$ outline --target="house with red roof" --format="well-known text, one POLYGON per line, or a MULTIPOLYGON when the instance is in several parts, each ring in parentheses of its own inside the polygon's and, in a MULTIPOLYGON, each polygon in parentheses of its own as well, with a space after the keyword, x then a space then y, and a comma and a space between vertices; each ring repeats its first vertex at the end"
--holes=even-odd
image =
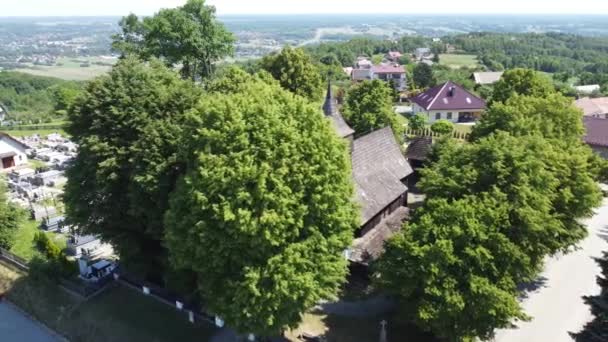
POLYGON ((385 58, 390 61, 398 63, 399 62, 402 55, 400 52, 396 51, 390 51, 386 54, 385 58))
POLYGON ((475 121, 479 118, 486 107, 486 101, 468 91, 461 86, 451 81, 445 83, 432 88, 411 98, 412 106, 412 110, 414 114, 420 114, 427 118, 427 122, 431 123, 441 119, 447 120, 455 123, 460 122, 470 122, 475 121))
POLYGON ((593 151, 597 153, 604 158, 608 160, 608 119, 589 116, 585 116, 583 119, 586 131, 585 135, 583 138, 584 142, 588 144, 592 149, 593 151))

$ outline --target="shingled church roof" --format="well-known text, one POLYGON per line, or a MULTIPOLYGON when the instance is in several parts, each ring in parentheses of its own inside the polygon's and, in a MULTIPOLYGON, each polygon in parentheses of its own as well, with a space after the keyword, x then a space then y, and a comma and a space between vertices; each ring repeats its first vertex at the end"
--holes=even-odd
POLYGON ((412 174, 413 170, 403 155, 390 127, 386 127, 372 132, 353 141, 352 160, 353 177, 356 184, 357 198, 362 208, 361 217, 363 223, 367 222, 384 209, 397 198, 408 190, 401 180, 412 174))
POLYGON ((327 117, 331 118, 336 132, 341 138, 345 138, 350 136, 354 134, 354 130, 347 124, 341 115, 337 107, 337 104, 334 97, 330 82, 328 82, 328 88, 325 101, 323 108, 324 113, 327 117))

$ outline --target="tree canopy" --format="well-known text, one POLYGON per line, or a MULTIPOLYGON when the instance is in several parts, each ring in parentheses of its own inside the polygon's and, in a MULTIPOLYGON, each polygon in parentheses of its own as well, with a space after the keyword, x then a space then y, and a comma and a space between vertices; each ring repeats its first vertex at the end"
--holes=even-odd
POLYGON ((113 37, 113 48, 125 55, 134 54, 143 59, 154 57, 161 58, 169 67, 181 66, 181 73, 183 77, 195 80, 199 77, 208 78, 213 72, 215 63, 232 54, 234 50, 233 44, 235 40, 232 34, 215 18, 215 7, 206 5, 205 0, 188 0, 185 5, 172 9, 163 9, 151 17, 144 18, 143 21, 132 14, 122 19, 120 23, 122 31, 113 37))
POLYGON ((517 68, 517 69, 508 70, 504 72, 500 80, 494 84, 493 94, 492 92, 491 102, 504 102, 514 95, 519 94, 517 95, 531 96, 539 98, 545 97, 549 94, 553 93, 555 90, 551 80, 535 71, 530 69, 517 68))
POLYGON ((421 327, 451 341, 469 341, 478 337, 484 339, 492 337, 494 329, 508 327, 512 319, 524 319, 525 315, 517 302, 517 285, 534 279, 542 268, 544 257, 559 252, 566 252, 586 235, 586 229, 577 219, 592 215, 594 207, 600 203, 601 195, 595 180, 598 172, 598 165, 589 148, 582 143, 582 117, 580 112, 573 108, 570 100, 541 85, 532 91, 519 86, 525 84, 535 87, 536 74, 520 71, 514 85, 502 84, 502 89, 508 97, 493 104, 474 129, 471 142, 460 143, 444 138, 434 146, 428 166, 420 171, 422 176, 418 186, 427 197, 421 209, 416 210, 410 224, 387 244, 386 252, 376 265, 379 284, 402 299, 405 313, 421 327))
POLYGON ((121 257, 121 264, 143 275, 163 275, 166 254, 161 242, 163 234, 162 216, 168 205, 168 197, 181 170, 181 164, 177 155, 177 147, 181 132, 184 113, 193 107, 203 93, 190 82, 182 81, 176 73, 154 60, 145 64, 131 57, 120 61, 108 75, 102 76, 90 82, 70 110, 69 117, 70 123, 66 129, 79 146, 79 152, 72 166, 67 171, 68 180, 65 191, 66 214, 68 218, 85 232, 98 234, 112 243, 121 257))
POLYGON ((431 66, 425 63, 419 63, 414 67, 412 75, 412 79, 416 87, 423 88, 433 87, 436 83, 431 66))
POLYGON ((302 49, 285 46, 278 54, 265 56, 261 62, 262 68, 271 74, 280 83, 282 87, 297 95, 304 97, 312 101, 317 101, 321 99, 323 95, 323 82, 320 70, 307 53, 302 49))
POLYGON ((190 114, 180 153, 187 161, 187 170, 171 197, 170 208, 166 215, 166 241, 174 266, 181 269, 192 269, 198 276, 200 294, 210 310, 224 319, 227 325, 243 333, 252 332, 262 336, 272 336, 300 323, 300 314, 322 300, 334 297, 347 272, 343 251, 348 247, 358 223, 358 212, 352 201, 353 195, 349 159, 346 146, 335 134, 316 106, 274 84, 249 76, 247 80, 229 92, 215 92, 206 97, 190 114))
POLYGON ((15 235, 24 217, 24 212, 17 206, 7 202, 6 191, 6 187, 4 183, 0 181, 0 248, 8 250, 12 247, 15 241, 15 235))
POLYGON ((364 81, 352 87, 348 90, 342 112, 349 125, 356 131, 357 135, 362 135, 387 126, 391 126, 395 135, 399 137, 404 128, 399 125, 397 117, 392 105, 393 95, 392 89, 388 86, 386 82, 379 80, 364 81))

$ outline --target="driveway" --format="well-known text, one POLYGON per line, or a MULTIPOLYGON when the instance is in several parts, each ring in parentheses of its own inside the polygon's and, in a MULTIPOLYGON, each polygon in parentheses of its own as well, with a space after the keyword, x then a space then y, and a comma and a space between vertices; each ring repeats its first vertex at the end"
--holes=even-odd
POLYGON ((559 255, 548 259, 544 271, 538 281, 522 301, 523 308, 533 319, 529 322, 516 322, 517 328, 497 331, 495 342, 533 342, 540 341, 563 342, 572 342, 568 332, 577 332, 592 318, 589 308, 583 301, 582 296, 599 294, 600 289, 596 282, 596 276, 600 274, 600 269, 593 259, 601 256, 603 251, 608 250, 608 199, 604 199, 602 207, 597 210, 595 216, 584 221, 588 228, 589 236, 579 244, 580 249, 566 255, 559 255))
POLYGON ((3 342, 53 342, 60 341, 49 332, 38 324, 25 316, 11 305, 4 302, 0 302, 0 340, 3 342))

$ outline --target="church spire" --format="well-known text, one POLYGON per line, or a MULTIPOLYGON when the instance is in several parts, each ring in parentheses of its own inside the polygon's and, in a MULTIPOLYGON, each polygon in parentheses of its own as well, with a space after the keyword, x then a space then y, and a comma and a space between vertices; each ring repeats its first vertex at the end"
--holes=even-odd
POLYGON ((332 116, 336 114, 337 110, 335 100, 333 96, 333 93, 330 80, 328 80, 328 86, 324 105, 323 106, 323 110, 326 116, 332 116))

